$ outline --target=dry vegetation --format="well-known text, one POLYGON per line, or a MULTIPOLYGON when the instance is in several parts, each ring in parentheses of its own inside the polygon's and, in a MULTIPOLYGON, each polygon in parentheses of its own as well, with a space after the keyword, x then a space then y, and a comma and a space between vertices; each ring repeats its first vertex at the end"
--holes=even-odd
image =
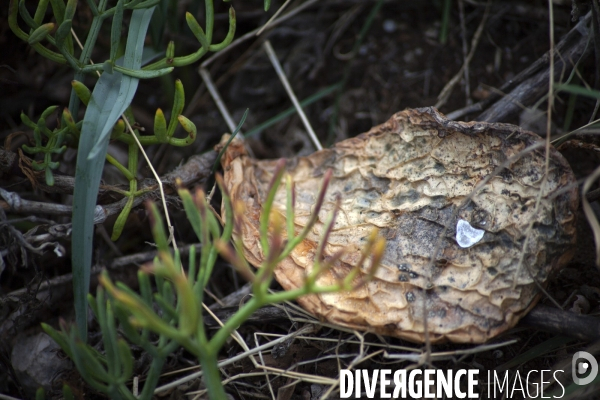
MULTIPOLYGON (((590 14, 584 1, 576 1, 583 20, 578 30, 571 18, 571 2, 555 2, 552 20, 546 1, 451 1, 448 18, 444 24, 444 0, 421 2, 343 0, 292 0, 281 14, 292 16, 205 62, 205 67, 236 125, 248 107, 250 111, 243 129, 256 158, 273 158, 312 154, 314 147, 297 113, 264 124, 293 106, 263 48, 268 38, 299 101, 313 99, 303 110, 324 147, 366 131, 400 110, 434 105, 454 119, 514 123, 543 136, 549 132, 554 139, 596 120, 598 91, 580 95, 555 91, 548 97, 548 76, 553 73, 555 85, 567 83, 600 90, 600 56, 595 56, 590 14), (559 50, 551 71, 547 53, 553 45, 559 50), (551 22, 554 30, 554 45, 549 38, 551 22)), ((260 309, 238 332, 221 353, 226 389, 234 399, 299 399, 336 398, 338 368, 409 368, 426 363, 440 369, 477 368, 483 380, 488 370, 563 369, 569 374, 572 354, 579 350, 599 353, 600 275, 596 266, 594 236, 585 216, 580 211, 576 256, 552 278, 540 304, 575 312, 573 320, 560 319, 550 327, 539 319, 551 318, 540 313, 482 346, 447 344, 423 346, 388 337, 353 332, 318 321, 295 304, 260 309), (531 325, 555 329, 550 333, 531 325)), ((69 229, 70 209, 43 207, 17 214, 0 197, 0 392, 20 399, 27 396, 11 363, 11 351, 24 337, 39 333, 41 321, 57 326, 59 317, 73 321, 69 229)), ((28 158, 17 150, 32 140, 31 130, 20 123, 21 110, 33 118, 51 104, 67 105, 72 72, 39 56, 0 23, 0 138, 4 144, 0 159, 0 187, 27 200, 56 205, 70 205, 76 152, 69 148, 62 157, 56 185, 51 188, 28 167, 28 158)), ((194 155, 210 152, 194 165, 185 164, 189 184, 211 188, 212 149, 223 133, 230 130, 194 64, 159 79, 141 83, 133 107, 138 124, 152 130, 155 108, 170 109, 174 79, 181 79, 186 89, 186 115, 198 126, 198 140, 187 148, 159 145, 148 148, 149 159, 163 177, 194 155)), ((92 286, 99 271, 106 267, 114 278, 134 287, 137 268, 155 255, 146 211, 140 203, 133 211, 119 241, 109 240, 116 213, 96 226, 92 286)), ((217 318, 225 320, 249 292, 242 277, 225 261, 217 262, 205 299, 217 318)), ((600 160, 596 127, 592 126, 576 132, 558 148, 571 165, 580 184, 592 175, 600 160)), ((161 382, 161 398, 179 398, 196 393, 202 398, 203 381, 195 376, 175 382, 195 372, 196 359, 180 349, 169 358, 161 382)), ((233 1, 237 14, 237 39, 264 25, 282 4, 275 0, 269 13, 262 11, 262 1, 233 1)), ((196 240, 174 192, 167 192, 179 247, 193 246, 196 240)), ((183 12, 196 4, 196 0, 180 1, 169 22, 164 38, 194 45, 190 34, 182 28, 183 12)), ((126 184, 111 166, 106 168, 98 203, 118 207, 120 196, 109 188, 126 184)), ((79 397, 103 398, 88 388, 75 370, 56 375, 57 388, 66 381, 79 397)), ((136 375, 143 379, 147 362, 143 353, 134 349, 136 375)), ((598 385, 592 385, 572 398, 595 398, 598 385)), ((590 186, 591 213, 600 213, 594 185, 590 186)), ((91 342, 102 348, 97 326, 91 323, 91 342)), ((216 1, 217 21, 226 21, 226 7, 216 1)), ((137 176, 152 179, 149 169, 142 163, 137 176)), ((124 156, 125 148, 111 147, 116 157, 124 156)), ((1 6, 0 21, 7 21, 7 9, 1 6)), ((216 209, 221 204, 218 194, 212 199, 216 209)), ((100 37, 99 45, 109 46, 109 40, 100 37)), ((83 17, 76 23, 84 25, 89 22, 83 17)), ((60 399, 59 390, 49 394, 60 399)))

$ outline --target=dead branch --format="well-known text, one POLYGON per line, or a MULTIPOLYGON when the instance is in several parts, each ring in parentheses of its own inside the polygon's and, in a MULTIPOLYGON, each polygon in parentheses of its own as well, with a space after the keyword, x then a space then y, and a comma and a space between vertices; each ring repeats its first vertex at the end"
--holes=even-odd
MULTIPOLYGON (((215 152, 210 151, 203 154, 191 156, 186 163, 161 177, 161 181, 165 187, 169 188, 168 193, 174 193, 176 189, 176 180, 179 178, 184 186, 190 186, 204 183, 211 174, 211 170, 217 157, 215 152)), ((70 176, 55 174, 55 182, 54 186, 49 186, 45 184, 45 178, 43 173, 35 175, 36 183, 40 189, 48 193, 57 193, 72 194, 75 182, 75 178, 70 176)), ((12 151, 0 148, 0 159, 7 162, 0 162, 0 174, 15 174, 26 178, 26 175, 18 168, 19 156, 12 151)), ((100 199, 108 195, 108 194, 122 196, 118 195, 118 191, 124 191, 128 190, 128 185, 107 185, 101 182, 99 193, 100 199)), ((158 193, 158 185, 155 179, 151 178, 144 178, 139 181, 139 189, 147 189, 152 191, 158 193)))
MULTIPOLYGON (((545 96, 548 90, 550 51, 549 51, 512 79, 508 81, 484 100, 467 107, 448 113, 447 117, 454 120, 469 114, 484 111, 474 119, 480 121, 494 122, 507 121, 520 114, 524 107, 531 106, 545 96)), ((568 75, 576 64, 590 55, 594 47, 590 44, 591 32, 590 26, 591 13, 588 13, 555 47, 555 58, 554 79, 557 80, 568 75)))
MULTIPOLYGON (((534 328, 559 335, 562 335, 588 341, 594 341, 600 339, 600 319, 596 317, 585 315, 578 315, 571 312, 564 311, 542 305, 538 305, 524 317, 520 321, 519 326, 534 328)), ((269 323, 281 323, 289 320, 288 315, 281 308, 273 306, 267 306, 258 310, 246 323, 258 323, 262 324, 269 323)), ((239 307, 231 307, 215 308, 215 312, 221 321, 225 321, 238 311, 239 307)), ((217 322, 206 314, 205 319, 207 326, 213 327, 218 327, 217 322)))
MULTIPOLYGON (((211 170, 216 160, 217 153, 211 151, 207 153, 190 157, 186 163, 161 177, 168 201, 177 202, 176 192, 178 180, 185 187, 206 183, 211 175, 211 170)), ((71 235, 71 224, 51 224, 46 225, 47 233, 37 235, 32 231, 24 234, 9 226, 10 231, 15 240, 0 252, 0 259, 10 253, 19 251, 19 246, 23 246, 31 251, 38 252, 50 245, 49 241, 71 235), (40 242, 45 243, 39 246, 40 242)), ((24 200, 17 194, 0 188, 0 205, 0 210, 29 215, 33 214, 70 215, 72 211, 72 206, 24 200)), ((38 179, 39 188, 49 192, 72 193, 75 181, 74 177, 56 175, 55 186, 51 187, 45 185, 43 174, 34 176, 38 179)), ((128 199, 124 197, 107 205, 96 205, 94 224, 101 224, 109 217, 122 211, 128 199)), ((134 199, 134 207, 141 205, 144 201, 160 197, 158 184, 155 179, 147 178, 140 181, 138 187, 146 192, 134 199)), ((102 185, 99 196, 117 193, 114 186, 102 185)), ((8 150, 0 149, 0 158, 7 155, 8 150)), ((13 169, 14 165, 8 165, 9 170, 13 169)), ((52 243, 57 249, 58 243, 52 243)), ((7 173, 6 169, 0 172, 7 173)), ((0 167, 5 167, 2 163, 0 167)))
POLYGON ((560 310, 539 304, 529 312, 519 323, 522 325, 539 329, 556 334, 572 337, 582 340, 591 341, 597 341, 600 337, 600 319, 596 317, 585 315, 578 315, 574 313, 560 310))
MULTIPOLYGON (((167 195, 175 194, 177 187, 178 179, 184 187, 189 187, 198 184, 204 184, 211 174, 211 170, 216 158, 216 152, 209 152, 204 154, 191 156, 186 163, 161 177, 167 195)), ((71 206, 31 201, 22 199, 15 193, 0 189, 0 195, 5 201, 0 202, 0 206, 7 211, 18 213, 37 213, 55 215, 70 215, 72 210, 71 206)), ((41 190, 48 192, 72 194, 75 181, 74 177, 61 175, 55 175, 55 185, 51 187, 45 185, 43 174, 36 178, 41 190)), ((122 210, 127 200, 126 198, 104 205, 97 205, 95 223, 103 223, 108 216, 118 213, 122 210)), ((134 205, 138 206, 147 199, 159 197, 159 189, 156 180, 151 178, 146 178, 139 181, 138 187, 146 192, 135 200, 134 205)), ((121 196, 117 190, 127 191, 126 185, 100 185, 99 199, 109 194, 121 196)), ((0 149, 0 152, 8 153, 6 150, 0 149)), ((6 173, 6 169, 0 171, 6 173)))

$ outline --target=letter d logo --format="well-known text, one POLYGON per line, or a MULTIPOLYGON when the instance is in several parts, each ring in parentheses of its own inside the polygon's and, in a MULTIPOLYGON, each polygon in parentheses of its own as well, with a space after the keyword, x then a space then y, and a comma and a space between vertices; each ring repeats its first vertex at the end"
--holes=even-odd
POLYGON ((572 360, 572 375, 574 383, 578 385, 586 385, 590 383, 595 379, 598 374, 598 364, 596 360, 593 355, 589 353, 584 351, 574 353, 572 360), (585 378, 579 378, 588 372, 589 370, 589 375, 585 378))

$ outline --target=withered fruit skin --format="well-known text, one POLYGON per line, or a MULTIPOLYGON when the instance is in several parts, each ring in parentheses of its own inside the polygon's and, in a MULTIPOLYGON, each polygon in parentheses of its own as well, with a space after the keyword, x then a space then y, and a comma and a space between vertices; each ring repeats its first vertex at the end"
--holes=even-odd
MULTIPOLYGON (((296 226, 298 231, 307 223, 326 169, 332 168, 333 175, 319 219, 312 233, 275 271, 276 280, 287 290, 301 286, 309 270, 328 214, 333 209, 336 193, 342 196, 342 206, 325 251, 328 256, 345 247, 345 254, 333 269, 318 279, 321 285, 331 284, 347 273, 360 257, 360 249, 375 226, 387 240, 384 257, 374 279, 355 291, 305 296, 298 301, 307 310, 322 319, 342 326, 421 342, 425 340, 424 309, 429 337, 432 343, 443 341, 481 343, 514 326, 537 302, 540 293, 533 278, 543 287, 549 275, 570 261, 575 240, 578 195, 574 174, 565 159, 554 148, 550 149, 549 173, 518 277, 517 268, 545 171, 545 147, 540 147, 518 159, 489 180, 466 207, 456 210, 477 184, 513 155, 541 140, 539 136, 509 124, 449 121, 433 107, 402 111, 365 133, 308 156, 288 159, 285 166, 296 184, 296 226), (482 240, 468 248, 461 248, 455 240, 457 219, 467 220, 475 228, 486 230, 482 240), (440 247, 433 264, 429 260, 439 242, 440 247)), ((263 259, 258 232, 259 219, 276 161, 251 159, 240 141, 234 139, 222 159, 225 183, 233 199, 241 200, 246 208, 240 232, 235 232, 242 240, 247 260, 257 267, 263 259)), ((285 217, 286 195, 282 184, 275 198, 275 209, 285 217)))

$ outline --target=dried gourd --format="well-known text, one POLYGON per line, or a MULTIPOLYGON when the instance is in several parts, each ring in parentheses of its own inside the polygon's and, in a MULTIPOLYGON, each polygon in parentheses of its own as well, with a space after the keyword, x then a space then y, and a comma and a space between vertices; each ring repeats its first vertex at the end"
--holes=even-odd
MULTIPOLYGON (((550 147, 549 172, 545 179, 545 148, 539 136, 509 124, 449 121, 433 107, 401 111, 386 122, 365 133, 304 157, 286 159, 286 171, 292 176, 296 189, 296 217, 294 223, 299 231, 309 220, 324 173, 332 168, 333 175, 319 219, 312 232, 275 271, 276 280, 287 290, 301 286, 312 263, 325 221, 335 204, 335 196, 341 196, 341 209, 325 248, 325 256, 345 248, 344 256, 318 280, 323 285, 331 284, 345 275, 360 258, 360 248, 375 227, 386 240, 386 249, 381 264, 372 280, 353 291, 305 296, 298 301, 305 309, 324 320, 347 327, 422 342, 427 334, 433 343, 443 341, 481 343, 514 326, 537 302, 550 274, 566 264, 571 257, 575 237, 578 194, 572 170, 560 153, 550 147)), ((225 183, 233 199, 244 202, 246 208, 237 236, 241 238, 244 253, 250 263, 259 266, 264 257, 258 237, 260 216, 276 162, 250 158, 240 140, 233 140, 222 158, 225 183)), ((285 218, 286 196, 284 185, 280 185, 273 207, 285 218)))

